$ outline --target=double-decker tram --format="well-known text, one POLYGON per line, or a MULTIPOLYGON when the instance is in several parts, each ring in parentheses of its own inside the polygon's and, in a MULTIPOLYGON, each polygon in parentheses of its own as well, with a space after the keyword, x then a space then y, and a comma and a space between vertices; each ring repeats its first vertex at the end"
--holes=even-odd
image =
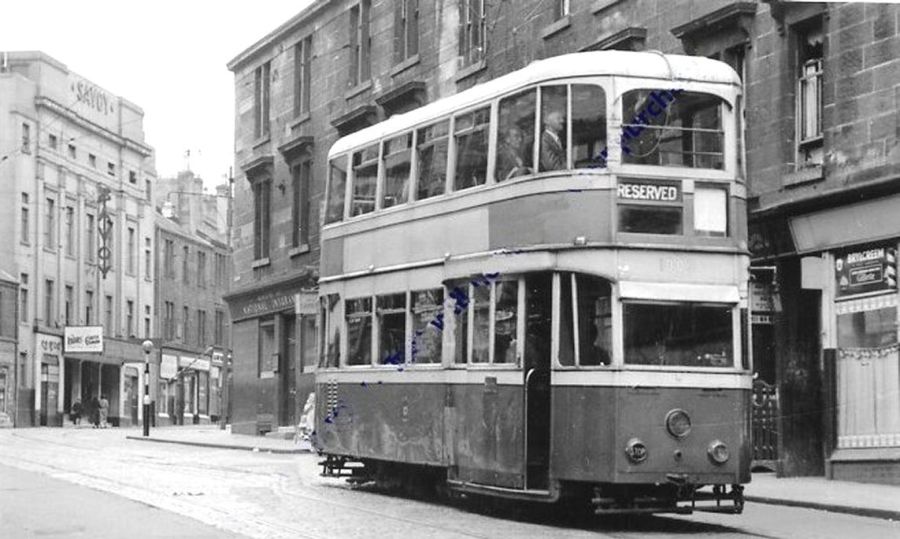
POLYGON ((320 367, 316 374, 316 441, 326 473, 352 473, 365 478, 415 477, 432 479, 453 490, 492 496, 545 501, 573 498, 592 503, 597 513, 689 512, 693 510, 742 511, 742 484, 750 480, 749 408, 751 381, 746 341, 748 265, 744 178, 741 173, 740 79, 725 63, 699 57, 612 51, 579 53, 550 58, 342 138, 330 150, 320 268, 320 367))

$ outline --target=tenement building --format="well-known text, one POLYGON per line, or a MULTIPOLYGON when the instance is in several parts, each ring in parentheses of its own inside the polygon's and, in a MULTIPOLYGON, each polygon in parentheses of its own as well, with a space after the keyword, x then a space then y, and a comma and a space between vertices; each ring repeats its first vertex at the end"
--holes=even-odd
POLYGON ((0 215, 0 274, 12 276, 18 284, 16 367, 0 378, 17 386, 16 426, 64 424, 77 401, 89 412, 104 398, 109 402, 109 423, 126 425, 136 423, 141 415, 140 396, 144 360, 140 340, 152 335, 153 278, 151 254, 155 248, 152 203, 155 170, 153 149, 144 142, 142 109, 71 70, 57 60, 39 52, 0 52, 0 196, 9 206, 0 215))
MULTIPOLYGON (((742 160, 748 191, 752 269, 751 346, 754 358, 754 458, 756 467, 767 467, 786 475, 814 475, 874 482, 900 483, 900 371, 898 353, 896 262, 900 225, 895 209, 900 191, 900 162, 897 91, 900 78, 900 8, 891 5, 709 0, 577 0, 501 2, 482 0, 396 1, 318 1, 238 55, 228 65, 235 75, 236 154, 235 284, 229 303, 235 323, 235 429, 250 433, 293 421, 310 385, 304 375, 314 366, 314 296, 327 151, 338 137, 526 66, 534 60, 583 51, 615 49, 707 56, 730 64, 743 82, 742 160)), ((363 155, 358 167, 371 165, 363 155)))

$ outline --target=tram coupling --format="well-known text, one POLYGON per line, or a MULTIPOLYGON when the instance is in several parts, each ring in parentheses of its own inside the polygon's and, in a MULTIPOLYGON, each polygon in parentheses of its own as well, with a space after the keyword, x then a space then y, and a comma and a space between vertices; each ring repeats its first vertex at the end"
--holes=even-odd
POLYGON ((342 456, 330 455, 326 455, 324 460, 320 461, 319 464, 322 468, 321 476, 326 477, 341 477, 348 478, 348 482, 363 483, 372 479, 364 463, 342 456))

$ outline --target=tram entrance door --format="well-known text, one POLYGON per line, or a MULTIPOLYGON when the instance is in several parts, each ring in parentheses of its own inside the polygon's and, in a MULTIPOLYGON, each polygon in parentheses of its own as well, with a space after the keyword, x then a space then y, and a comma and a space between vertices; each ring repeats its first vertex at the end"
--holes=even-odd
POLYGON ((552 279, 550 274, 537 274, 526 278, 526 316, 524 348, 524 388, 525 410, 524 418, 525 458, 525 489, 546 490, 549 486, 550 441, 551 433, 551 354, 552 279))

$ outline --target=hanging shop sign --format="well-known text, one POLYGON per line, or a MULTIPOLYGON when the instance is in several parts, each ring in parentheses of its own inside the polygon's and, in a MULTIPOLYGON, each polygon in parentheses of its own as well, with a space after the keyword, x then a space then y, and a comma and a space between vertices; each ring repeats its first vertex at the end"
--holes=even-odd
POLYGON ((896 247, 884 245, 861 249, 836 253, 835 261, 836 296, 839 297, 885 290, 897 290, 897 280, 896 247))
POLYGON ((160 366, 160 378, 170 379, 175 377, 178 369, 177 362, 177 356, 168 354, 162 354, 160 366))
POLYGON ((103 326, 66 326, 64 330, 64 341, 65 353, 103 353, 103 326))

